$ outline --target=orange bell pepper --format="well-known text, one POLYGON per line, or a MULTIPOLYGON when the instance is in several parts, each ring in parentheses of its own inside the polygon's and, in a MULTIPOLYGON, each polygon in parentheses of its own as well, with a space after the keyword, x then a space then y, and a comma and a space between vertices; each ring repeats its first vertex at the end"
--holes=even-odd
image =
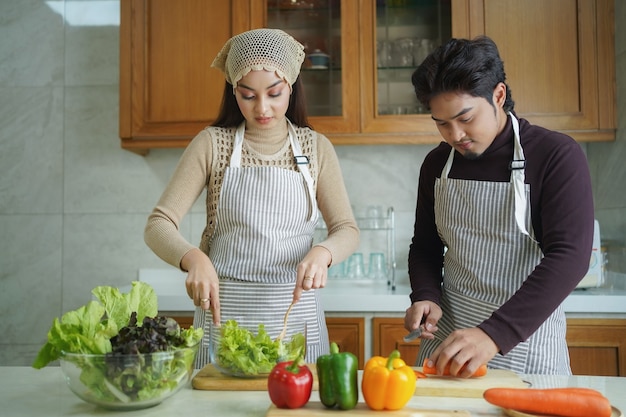
POLYGON ((404 407, 414 394, 416 383, 416 375, 413 369, 409 366, 400 358, 400 354, 398 350, 394 350, 388 358, 377 356, 372 357, 366 364, 363 371, 362 388, 363 396, 368 407, 373 410, 398 410, 404 407))

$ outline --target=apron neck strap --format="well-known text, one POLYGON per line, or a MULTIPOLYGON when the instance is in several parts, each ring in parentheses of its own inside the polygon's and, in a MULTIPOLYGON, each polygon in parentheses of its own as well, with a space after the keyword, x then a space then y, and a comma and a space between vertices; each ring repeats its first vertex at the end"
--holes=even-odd
POLYGON ((517 118, 510 112, 508 112, 511 118, 512 126, 514 134, 514 155, 509 167, 511 171, 511 182, 514 188, 515 218, 518 228, 523 234, 529 237, 532 241, 537 242, 530 234, 526 225, 526 219, 531 217, 529 211, 529 203, 528 205, 525 183, 525 158, 521 143, 519 125, 517 118))
MULTIPOLYGON (((520 137, 519 122, 512 112, 508 112, 509 117, 510 115, 514 136, 514 154, 509 166, 511 173, 510 181, 514 188, 515 208, 515 219, 519 230, 524 234, 534 241, 536 241, 530 234, 526 225, 526 221, 528 209, 527 199, 525 187, 525 158, 520 137)), ((441 178, 447 178, 451 169, 453 163, 455 152, 454 146, 452 147, 446 163, 442 171, 441 178)))
MULTIPOLYGON (((310 221, 314 221, 317 217, 317 207, 313 185, 313 180, 308 167, 309 159, 302 155, 302 151, 299 143, 296 139, 297 135, 293 124, 286 118, 288 126, 288 136, 297 167, 304 178, 307 186, 311 207, 310 221)), ((237 128, 235 134, 235 139, 229 167, 234 168, 240 168, 241 164, 242 150, 245 131, 245 120, 237 128)))

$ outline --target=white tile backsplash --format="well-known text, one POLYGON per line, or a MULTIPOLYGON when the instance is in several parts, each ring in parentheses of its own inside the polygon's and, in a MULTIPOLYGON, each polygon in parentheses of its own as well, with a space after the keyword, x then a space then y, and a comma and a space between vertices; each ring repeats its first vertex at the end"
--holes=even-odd
POLYGON ((65 43, 63 18, 49 8, 46 1, 36 0, 8 1, 0 1, 0 87, 27 87, 62 86, 64 81, 64 57, 65 43))
POLYGON ((2 284, 0 294, 0 328, 0 352, 8 344, 32 344, 40 346, 45 342, 47 333, 53 318, 60 315, 64 294, 64 285, 62 267, 63 216, 59 214, 2 214, 0 218, 0 228, 2 235, 0 242, 0 280, 2 284))
POLYGON ((59 87, 0 87, 0 177, 0 214, 27 214, 62 213, 63 183, 63 89, 59 87))

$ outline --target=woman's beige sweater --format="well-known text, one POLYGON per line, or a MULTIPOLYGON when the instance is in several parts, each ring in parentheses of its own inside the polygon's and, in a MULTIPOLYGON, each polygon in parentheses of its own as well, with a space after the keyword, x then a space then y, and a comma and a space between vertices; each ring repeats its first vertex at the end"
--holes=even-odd
MULTIPOLYGON (((233 147, 236 128, 207 127, 194 138, 184 152, 170 181, 148 219, 144 234, 145 243, 164 261, 178 268, 183 257, 189 250, 198 247, 207 255, 214 228, 224 170, 228 167, 233 147), (207 223, 198 246, 187 241, 180 232, 180 222, 205 189, 206 191, 207 223)), ((317 244, 329 250, 332 256, 332 263, 336 264, 347 258, 358 247, 359 231, 353 215, 337 156, 332 144, 325 136, 307 128, 295 128, 303 155, 309 156, 309 167, 314 183, 317 204, 328 228, 328 238, 317 244)), ((271 130, 261 130, 245 129, 241 164, 242 168, 253 166, 272 166, 293 170, 297 170, 288 136, 287 123, 271 130)))

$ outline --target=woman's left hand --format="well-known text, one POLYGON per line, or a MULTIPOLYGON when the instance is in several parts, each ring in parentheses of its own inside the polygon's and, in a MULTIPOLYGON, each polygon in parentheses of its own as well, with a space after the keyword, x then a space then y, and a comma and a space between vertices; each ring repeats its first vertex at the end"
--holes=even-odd
POLYGON ((307 254, 297 267, 297 279, 294 291, 294 301, 298 301, 303 291, 307 291, 313 289, 323 288, 326 284, 327 279, 328 267, 332 260, 332 256, 326 248, 319 246, 314 246, 307 254))

